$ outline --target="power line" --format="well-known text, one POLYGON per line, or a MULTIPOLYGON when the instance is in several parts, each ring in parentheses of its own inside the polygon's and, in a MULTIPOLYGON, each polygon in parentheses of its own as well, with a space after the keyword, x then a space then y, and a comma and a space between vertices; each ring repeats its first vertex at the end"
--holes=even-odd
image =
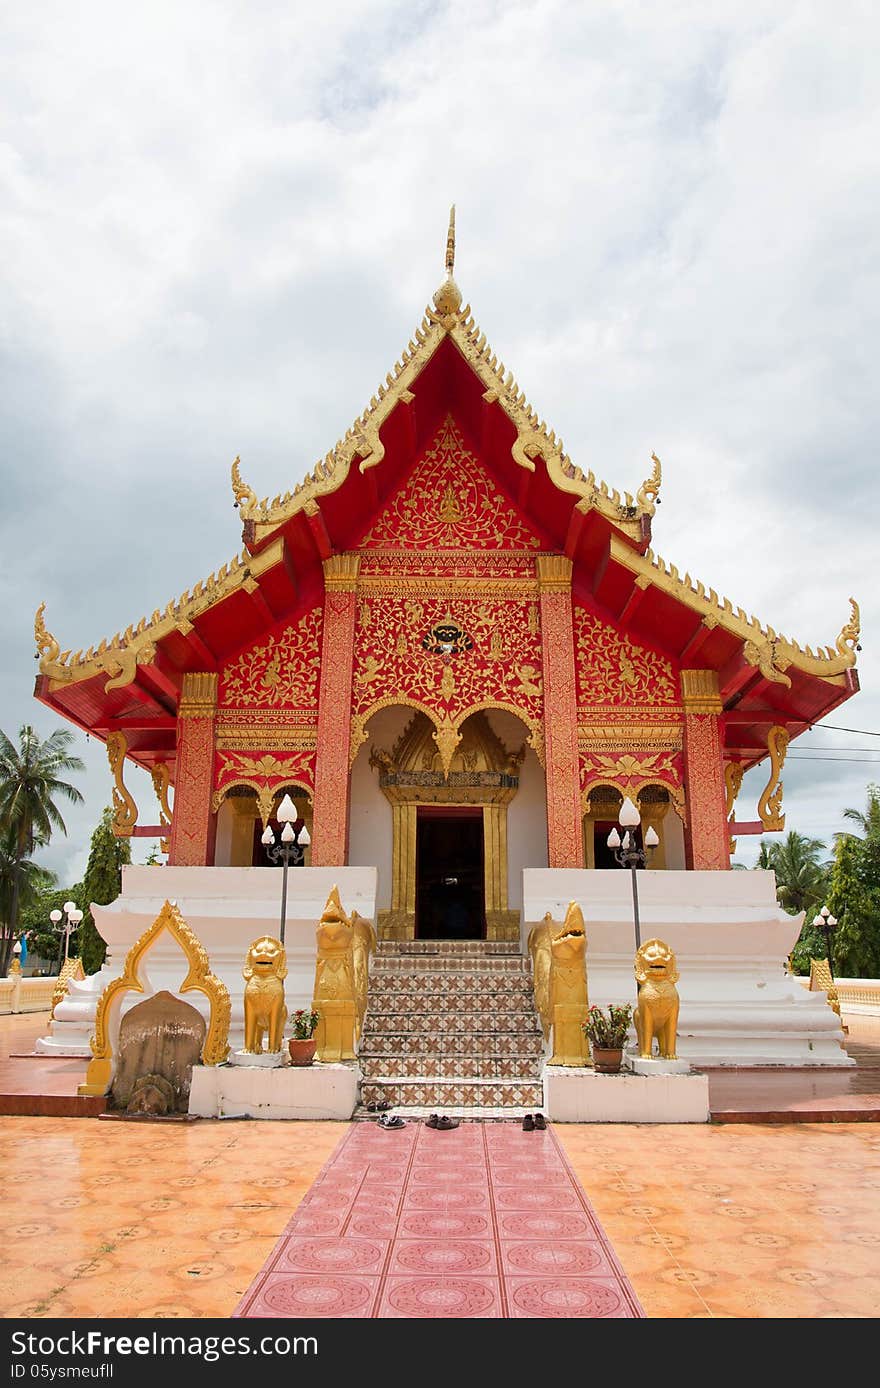
POLYGON ((815 762, 845 762, 856 765, 872 765, 876 764, 880 765, 880 759, 876 760, 866 760, 862 758, 854 757, 811 756, 802 754, 795 753, 788 756, 787 761, 798 760, 803 760, 815 762))
POLYGON ((871 730, 864 730, 847 728, 837 725, 832 725, 821 723, 815 723, 812 730, 816 728, 824 728, 830 730, 840 731, 857 735, 875 736, 880 737, 880 732, 871 730))

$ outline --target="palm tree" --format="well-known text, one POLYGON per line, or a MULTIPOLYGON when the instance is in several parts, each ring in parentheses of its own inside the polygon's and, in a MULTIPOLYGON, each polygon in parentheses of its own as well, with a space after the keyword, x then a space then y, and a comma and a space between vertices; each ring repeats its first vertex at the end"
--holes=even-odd
POLYGON ((66 825, 55 802, 60 796, 72 804, 82 803, 83 797, 77 788, 59 777, 63 774, 84 770, 80 757, 68 755, 75 736, 65 729, 58 729, 43 741, 31 726, 25 725, 19 730, 18 747, 0 731, 0 832, 8 842, 8 896, 5 912, 5 928, 0 939, 0 975, 6 974, 18 923, 19 913, 29 874, 27 866, 37 847, 48 842, 54 828, 66 834, 66 825))
POLYGON ((825 892, 830 864, 819 859, 826 852, 826 846, 821 840, 808 838, 792 830, 781 843, 766 845, 762 840, 757 867, 771 867, 776 874, 778 899, 786 911, 792 914, 820 905, 825 892))

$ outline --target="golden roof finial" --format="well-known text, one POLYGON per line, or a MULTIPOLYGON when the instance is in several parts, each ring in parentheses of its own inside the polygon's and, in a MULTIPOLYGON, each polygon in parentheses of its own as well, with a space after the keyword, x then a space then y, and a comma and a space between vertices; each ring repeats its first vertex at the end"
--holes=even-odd
MULTIPOLYGON (((453 277, 455 254, 455 205, 450 208, 450 213, 445 256, 446 280, 434 294, 433 301, 438 314, 443 319, 447 318, 452 319, 457 316, 461 307, 462 295, 453 277)), ((448 323, 443 326, 448 327, 452 324, 448 323)))
POLYGON ((455 205, 453 204, 450 211, 445 260, 445 266, 448 277, 452 278, 454 270, 455 250, 455 205))

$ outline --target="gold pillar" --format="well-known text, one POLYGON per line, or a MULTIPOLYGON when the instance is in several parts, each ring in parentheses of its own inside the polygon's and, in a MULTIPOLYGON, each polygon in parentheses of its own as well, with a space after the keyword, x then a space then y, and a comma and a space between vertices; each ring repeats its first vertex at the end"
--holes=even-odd
POLYGON ((415 935, 417 804, 397 801, 392 803, 392 881, 391 908, 389 912, 380 913, 380 934, 383 939, 413 939, 415 935))
POLYGON ((486 939, 491 940, 509 940, 514 941, 519 939, 519 913, 508 910, 508 868, 507 819, 508 807, 506 803, 483 805, 484 854, 484 899, 486 922, 486 939))

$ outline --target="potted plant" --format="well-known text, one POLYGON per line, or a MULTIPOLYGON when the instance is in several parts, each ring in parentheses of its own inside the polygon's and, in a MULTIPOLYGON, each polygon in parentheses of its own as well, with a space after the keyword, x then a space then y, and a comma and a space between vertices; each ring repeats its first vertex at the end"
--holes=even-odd
POLYGON ((591 1044, 595 1071, 601 1073, 615 1073, 619 1071, 628 1030, 632 1021, 633 1009, 631 1005, 612 1005, 605 1010, 593 1004, 589 1009, 588 1016, 582 1027, 591 1044))
POLYGON ((313 1009, 298 1009, 292 1015, 290 1021, 291 1034, 288 1041, 288 1046, 291 1062, 294 1066, 304 1066, 311 1065, 314 1059, 316 1044, 315 1031, 320 1020, 320 1014, 313 1009))

